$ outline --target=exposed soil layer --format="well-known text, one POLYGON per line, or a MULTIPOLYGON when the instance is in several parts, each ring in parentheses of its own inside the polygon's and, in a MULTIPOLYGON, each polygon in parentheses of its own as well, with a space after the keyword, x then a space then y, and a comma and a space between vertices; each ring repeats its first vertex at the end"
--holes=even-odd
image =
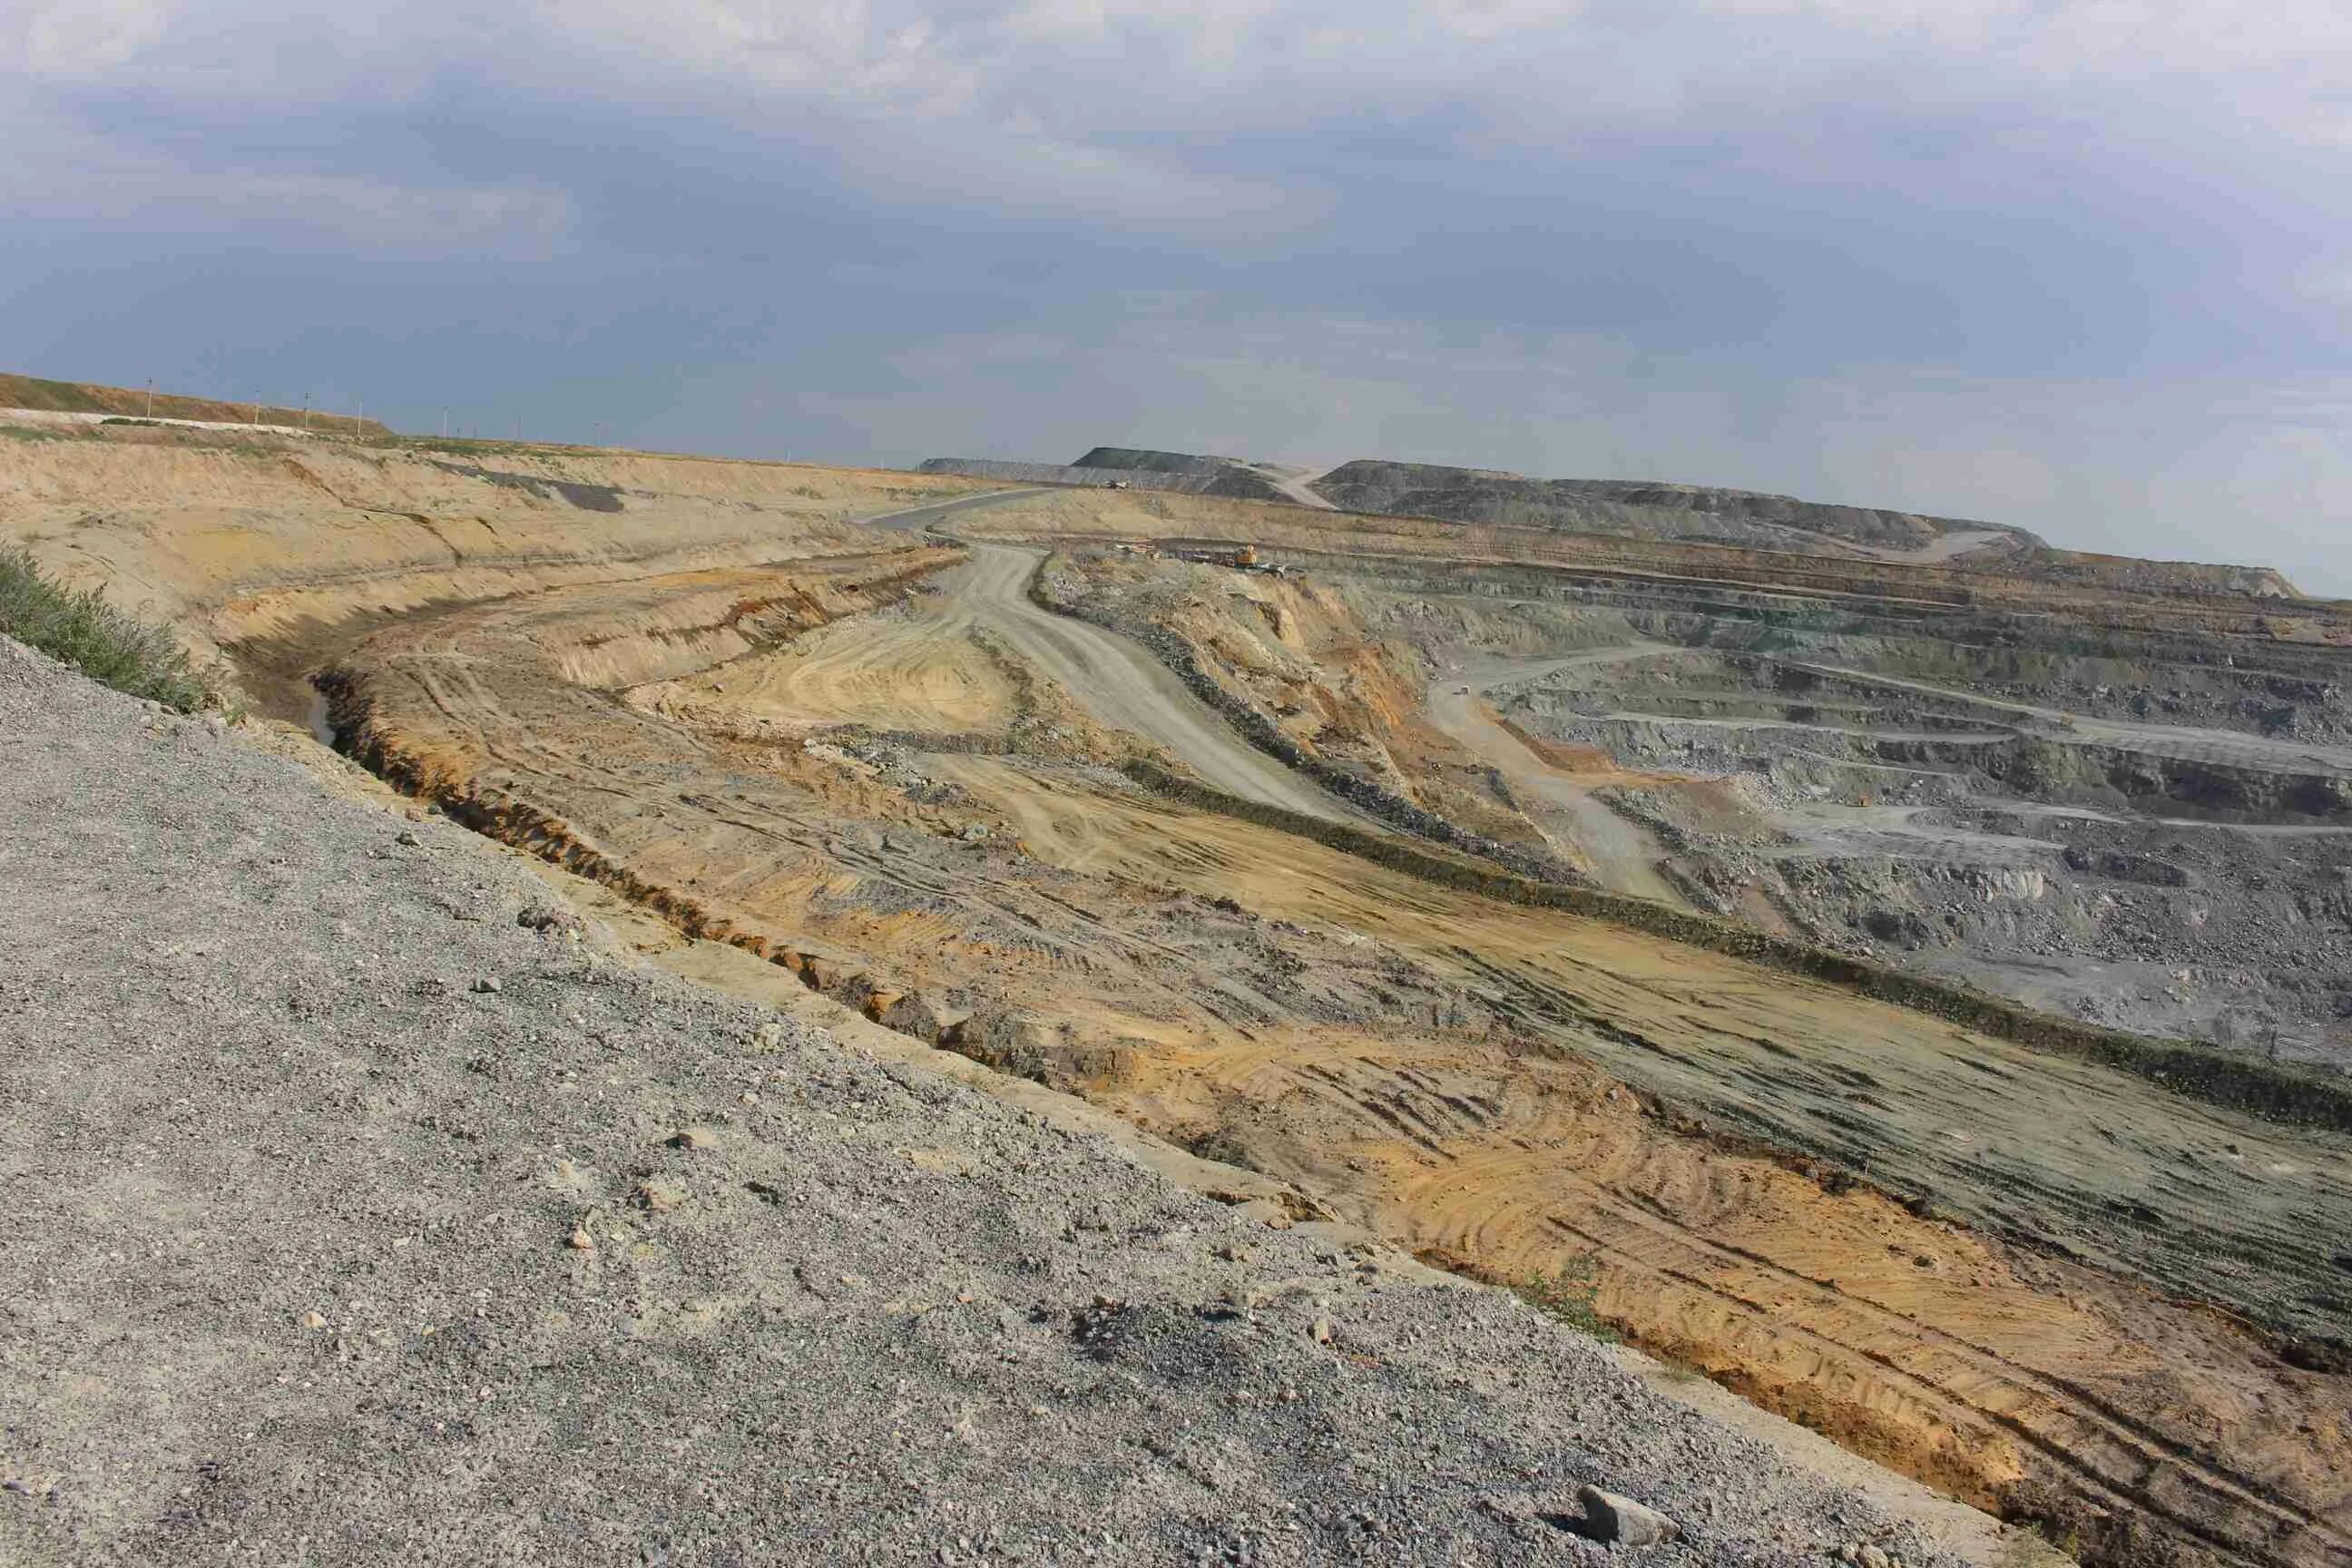
MULTIPOLYGON (((1435 540, 1382 539, 1413 553, 1351 552, 1286 517, 1264 553, 1297 575, 1253 575, 1129 553, 1080 551, 1054 576, 1055 603, 1150 641, 1172 636, 1180 667, 1205 670, 1248 733, 1269 729, 1301 766, 1337 769, 1502 844, 1522 846, 1613 889, 1709 910, 2105 1024, 2210 1041, 2287 1064, 2352 1062, 2352 778, 2340 611, 2322 605, 2272 618, 2221 595, 2071 595, 2032 577, 1963 583, 1931 569, 1807 562, 1766 586, 1754 559, 1652 545, 1644 570, 1570 559, 1514 565, 1444 562, 1435 540)), ((1591 555, 1625 554, 1619 542, 1588 541, 1591 555)))
MULTIPOLYGON (((1969 1222, 2066 1246, 2084 1259, 2205 1291, 2226 1258, 2250 1309, 2297 1314, 2283 1270, 2331 1289, 2309 1223, 2347 1193, 2343 1149, 2247 1119, 2199 1111, 2157 1089, 1630 932, 1457 895, 1255 825, 1184 811, 1033 754, 1013 764, 967 752, 836 759, 782 736, 748 749, 733 736, 681 773, 678 744, 571 685, 525 679, 528 647, 562 647, 575 617, 614 608, 607 590, 580 590, 381 632, 352 660, 367 672, 338 717, 377 764, 514 840, 626 879, 695 931, 744 944, 880 1018, 1091 1095, 1175 1136, 1291 1177, 1381 1228, 1511 1278, 1597 1254, 1609 1310, 1639 1334, 1892 1463, 1989 1501, 2030 1480, 2242 1546, 2283 1542, 2275 1561, 2323 1560, 2330 1538, 2312 1535, 2345 1456, 2323 1424, 2327 1381, 2282 1365, 2267 1341, 2037 1255, 2001 1248, 1861 1192, 1839 1199, 1768 1159, 1735 1158, 1615 1100, 1677 1168, 1780 1196, 1737 1226, 1680 1187, 1562 1186, 1601 1157, 1580 1121, 1531 1130, 1500 1108, 1517 1094, 1567 1108, 1531 1062, 1565 1050, 1591 1102, 1615 1073, 1730 1133, 1815 1156, 1969 1222), (2175 1184, 2175 1170, 2262 1170, 2228 1195, 2175 1184), (1330 1050, 1353 1050, 1360 1082, 1335 1091, 1330 1050), (499 742, 515 731, 540 738, 529 756, 499 742), (1869 1216, 1825 1231, 1819 1211, 1869 1216)), ((838 621, 820 640, 835 657, 859 621, 838 621)), ((632 589, 666 605, 688 584, 632 589)))
MULTIPOLYGON (((2352 1233, 2352 1141, 2190 1100, 2153 1082, 1620 922, 1496 896, 1494 862, 1367 824, 1343 829, 1462 869, 1451 881, 1322 841, 1342 829, 1241 787, 1230 806, 1144 790, 1121 767, 1188 767, 1162 706, 1124 718, 1086 687, 1109 652, 1026 651, 961 596, 990 557, 846 526, 847 505, 752 503, 724 526, 725 465, 704 465, 691 502, 573 460, 562 479, 621 491, 619 513, 591 512, 556 490, 462 481, 517 522, 606 546, 379 567, 341 590, 295 562, 280 588, 249 566, 235 596, 171 584, 194 622, 266 676, 324 671, 338 734, 381 772, 485 831, 600 880, 697 938, 727 943, 898 1032, 1075 1090, 1192 1147, 1284 1177, 1324 1206, 1466 1269, 1512 1280, 1595 1268, 1599 1310, 1640 1338, 1869 1454, 1970 1498, 2073 1519, 2107 1560, 2327 1563, 2343 1556, 2352 1444, 2329 1347, 2347 1321, 2344 1276, 2327 1238, 2352 1233)), ((1050 566, 1040 590, 1180 640, 1209 679, 1285 738, 1477 836, 1601 874, 1582 809, 1673 778, 1679 809, 1617 812, 1670 900, 1707 907, 1707 884, 1675 868, 1685 845, 1775 803, 1562 732, 1498 685, 1461 712, 1518 749, 1520 776, 1563 770, 1589 799, 1540 801, 1430 712, 1448 650, 1553 661, 1648 639, 1669 671, 1725 651, 1598 600, 1572 645, 1554 609, 1578 593, 1672 576, 1685 622, 1733 622, 1750 597, 1869 605, 1962 608, 1973 595, 1940 568, 1811 561, 1768 590, 1786 559, 1702 548, 1580 567, 1515 534, 1356 522, 1202 498, 1088 491, 1025 498, 957 517, 960 532, 1255 538, 1308 565, 1305 583, 1102 553, 1050 566), (1417 586, 1472 539, 1450 605, 1417 586), (1419 597, 1433 615, 1424 636, 1397 636, 1419 597)), ((2244 604, 2102 593, 2117 624, 2179 637, 2262 637, 2244 604)), ((105 552, 203 556, 162 512, 90 532, 105 552)), ((2341 628, 2325 608, 2295 606, 2270 641, 2317 649, 2341 628)), ((425 510, 351 521, 357 539, 402 541, 450 524, 425 510)), ((1530 689, 1636 664, 1560 664, 1530 689)), ((815 476, 845 500, 888 479, 815 476)), ((1917 722, 1924 747, 1971 731, 1917 722)), ((2021 580, 2010 608, 2058 592, 2021 580)))
POLYGON ((1664 1568, 1805 1568, 1863 1543, 1928 1568, 2006 1567, 2032 1541, 1754 1436, 1650 1386, 1657 1376, 1504 1293, 1450 1282, 1345 1228, 1183 1192, 1055 1099, 939 1053, 880 1049, 650 972, 508 857, 447 822, 337 799, 253 733, 152 712, 0 641, 0 1190, 14 1222, 0 1241, 0 1560, 27 1567, 236 1562, 438 1564, 1045 1563, 1603 1564, 1576 1489, 1592 1482, 1665 1510, 1682 1538, 1643 1554, 1664 1568))

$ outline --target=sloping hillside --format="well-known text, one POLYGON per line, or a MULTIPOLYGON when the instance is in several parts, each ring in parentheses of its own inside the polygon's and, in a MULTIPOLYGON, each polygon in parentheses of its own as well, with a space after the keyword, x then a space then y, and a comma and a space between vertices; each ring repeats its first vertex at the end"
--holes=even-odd
POLYGON ((1965 549, 2038 547, 2042 542, 2019 528, 1885 510, 1816 503, 1780 495, 1660 482, 1538 479, 1505 472, 1360 458, 1335 468, 1317 481, 1317 490, 1343 509, 1374 513, 1423 515, 1465 521, 1556 526, 1573 530, 1667 538, 1704 538, 1770 549, 1808 542, 1905 553, 1927 552, 1944 540, 1959 540, 1965 549))
POLYGON ((1298 1226, 1177 1190, 1047 1096, 975 1093, 922 1067, 930 1052, 878 1050, 655 974, 469 833, 333 798, 299 767, 199 721, 157 716, 0 641, 0 937, 12 956, 0 1006, 0 1194, 16 1219, 0 1267, 0 1560, 14 1564, 219 1563, 1359 1563, 1410 1539, 1438 1561, 1579 1561, 1577 1484, 1591 1480, 1664 1509, 1686 1537, 1644 1557, 1663 1568, 1806 1568, 1862 1542, 1926 1568, 2007 1561, 1991 1523, 1875 1477, 1864 1497, 1827 1458, 1794 1460, 1645 1386, 1639 1369, 1501 1292, 1450 1285, 1330 1226, 1298 1226))
POLYGON ((306 421, 340 431, 381 437, 394 433, 382 423, 325 410, 227 402, 217 399, 46 379, 18 374, 0 374, 0 407, 57 413, 95 414, 130 418, 147 417, 212 422, 299 425, 306 421))

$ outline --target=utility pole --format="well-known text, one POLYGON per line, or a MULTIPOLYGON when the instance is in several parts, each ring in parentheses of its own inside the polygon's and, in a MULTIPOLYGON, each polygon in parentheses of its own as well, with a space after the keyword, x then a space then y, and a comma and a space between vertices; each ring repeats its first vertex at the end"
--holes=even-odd
POLYGON ((306 391, 302 409, 302 429, 307 434, 310 429, 310 405, 311 399, 310 394, 306 391))
POLYGON ((152 414, 153 382, 150 377, 146 385, 145 416, 152 419, 152 414))
POLYGON ((355 439, 360 436, 363 418, 364 404, 362 399, 358 400, 352 424, 352 434, 355 439))

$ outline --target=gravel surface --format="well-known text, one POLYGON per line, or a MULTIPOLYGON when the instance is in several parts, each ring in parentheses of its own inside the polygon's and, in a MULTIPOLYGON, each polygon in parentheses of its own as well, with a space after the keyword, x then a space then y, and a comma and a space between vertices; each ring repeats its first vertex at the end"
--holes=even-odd
POLYGON ((1927 1563, 1914 1528, 1644 1388, 1596 1346, 1501 1291, 1421 1283, 1395 1260, 1182 1193, 1117 1150, 912 1067, 875 1064, 814 1031, 639 968, 470 834, 331 798, 305 771, 210 724, 149 710, 0 639, 0 1563, 1816 1563, 1862 1542, 1927 1563), (1577 1534, 1585 1483, 1641 1501, 1680 1524, 1679 1542, 1610 1549, 1577 1534))

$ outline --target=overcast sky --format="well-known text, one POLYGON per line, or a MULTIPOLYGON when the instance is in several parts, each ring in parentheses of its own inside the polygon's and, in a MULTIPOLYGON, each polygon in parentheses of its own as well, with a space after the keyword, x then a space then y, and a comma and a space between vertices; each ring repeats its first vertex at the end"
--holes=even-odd
POLYGON ((2338 0, 0 0, 0 369, 369 410, 409 429, 459 429, 891 465, 940 453, 1064 459, 1103 441, 1328 463, 1372 454, 1571 476, 1669 478, 2021 522, 2076 547, 2278 564, 2309 589, 2352 595, 2352 5, 2338 0))

